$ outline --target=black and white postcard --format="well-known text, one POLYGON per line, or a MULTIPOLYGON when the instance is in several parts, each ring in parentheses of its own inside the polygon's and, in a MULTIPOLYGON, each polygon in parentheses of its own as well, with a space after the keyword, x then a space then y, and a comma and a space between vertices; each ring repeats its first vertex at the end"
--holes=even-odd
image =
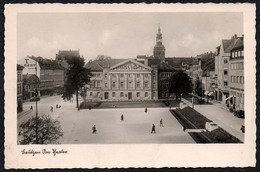
POLYGON ((5 168, 33 168, 71 168, 156 167, 244 167, 255 166, 256 112, 255 104, 256 100, 255 23, 255 6, 251 4, 215 4, 210 4, 11 4, 5 6, 5 120, 5 168))

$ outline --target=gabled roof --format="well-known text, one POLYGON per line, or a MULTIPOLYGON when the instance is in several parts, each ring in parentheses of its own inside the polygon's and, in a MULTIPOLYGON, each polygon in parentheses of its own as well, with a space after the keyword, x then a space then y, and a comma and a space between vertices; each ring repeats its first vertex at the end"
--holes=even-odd
POLYGON ((152 70, 151 67, 148 66, 143 64, 144 63, 141 63, 133 59, 126 59, 126 60, 114 65, 115 66, 111 66, 110 69, 113 69, 117 67, 127 63, 130 62, 131 62, 138 65, 143 67, 149 70, 152 70))
POLYGON ((232 37, 231 39, 227 40, 222 40, 223 49, 225 53, 230 53, 230 51, 235 47, 244 45, 243 44, 243 37, 232 37))

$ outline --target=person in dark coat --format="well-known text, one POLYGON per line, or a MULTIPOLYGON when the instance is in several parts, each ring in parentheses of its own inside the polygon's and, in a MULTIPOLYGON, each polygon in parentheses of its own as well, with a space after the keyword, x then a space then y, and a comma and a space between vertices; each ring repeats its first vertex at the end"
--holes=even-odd
POLYGON ((147 108, 145 108, 145 113, 147 113, 147 108))
POLYGON ((183 130, 185 133, 186 130, 186 126, 183 126, 183 130))
POLYGON ((124 121, 124 117, 122 113, 121 117, 121 121, 124 121))
POLYGON ((160 127, 163 127, 163 123, 161 118, 160 123, 160 127))
POLYGON ((151 134, 152 133, 156 133, 155 129, 155 125, 153 123, 152 128, 151 134))
POLYGON ((53 112, 53 107, 51 105, 51 112, 53 112))
POLYGON ((33 106, 31 106, 30 110, 33 110, 33 106))
POLYGON ((92 127, 92 134, 95 134, 97 131, 95 125, 92 127))

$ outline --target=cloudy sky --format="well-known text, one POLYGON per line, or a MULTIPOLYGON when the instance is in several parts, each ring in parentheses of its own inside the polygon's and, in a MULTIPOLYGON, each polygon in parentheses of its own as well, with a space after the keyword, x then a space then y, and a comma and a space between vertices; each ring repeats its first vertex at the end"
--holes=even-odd
POLYGON ((209 51, 215 51, 216 46, 220 45, 221 39, 227 39, 236 34, 240 37, 243 33, 243 20, 242 13, 207 13, 202 13, 32 13, 22 13, 18 14, 17 23, 17 36, 18 60, 29 55, 40 56, 54 59, 59 50, 80 50, 80 54, 87 60, 94 59, 97 55, 102 54, 110 56, 114 58, 134 58, 138 55, 152 55, 159 23, 163 37, 163 43, 166 49, 166 57, 181 57, 194 56, 209 51))

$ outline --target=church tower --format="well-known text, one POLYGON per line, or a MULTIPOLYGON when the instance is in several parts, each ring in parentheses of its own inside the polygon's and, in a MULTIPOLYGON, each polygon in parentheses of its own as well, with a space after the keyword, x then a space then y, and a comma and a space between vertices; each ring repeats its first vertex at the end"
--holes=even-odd
POLYGON ((165 48, 163 44, 162 43, 162 34, 160 28, 160 27, 159 25, 158 32, 156 38, 156 45, 154 47, 153 52, 154 58, 163 60, 164 62, 165 58, 165 48))

